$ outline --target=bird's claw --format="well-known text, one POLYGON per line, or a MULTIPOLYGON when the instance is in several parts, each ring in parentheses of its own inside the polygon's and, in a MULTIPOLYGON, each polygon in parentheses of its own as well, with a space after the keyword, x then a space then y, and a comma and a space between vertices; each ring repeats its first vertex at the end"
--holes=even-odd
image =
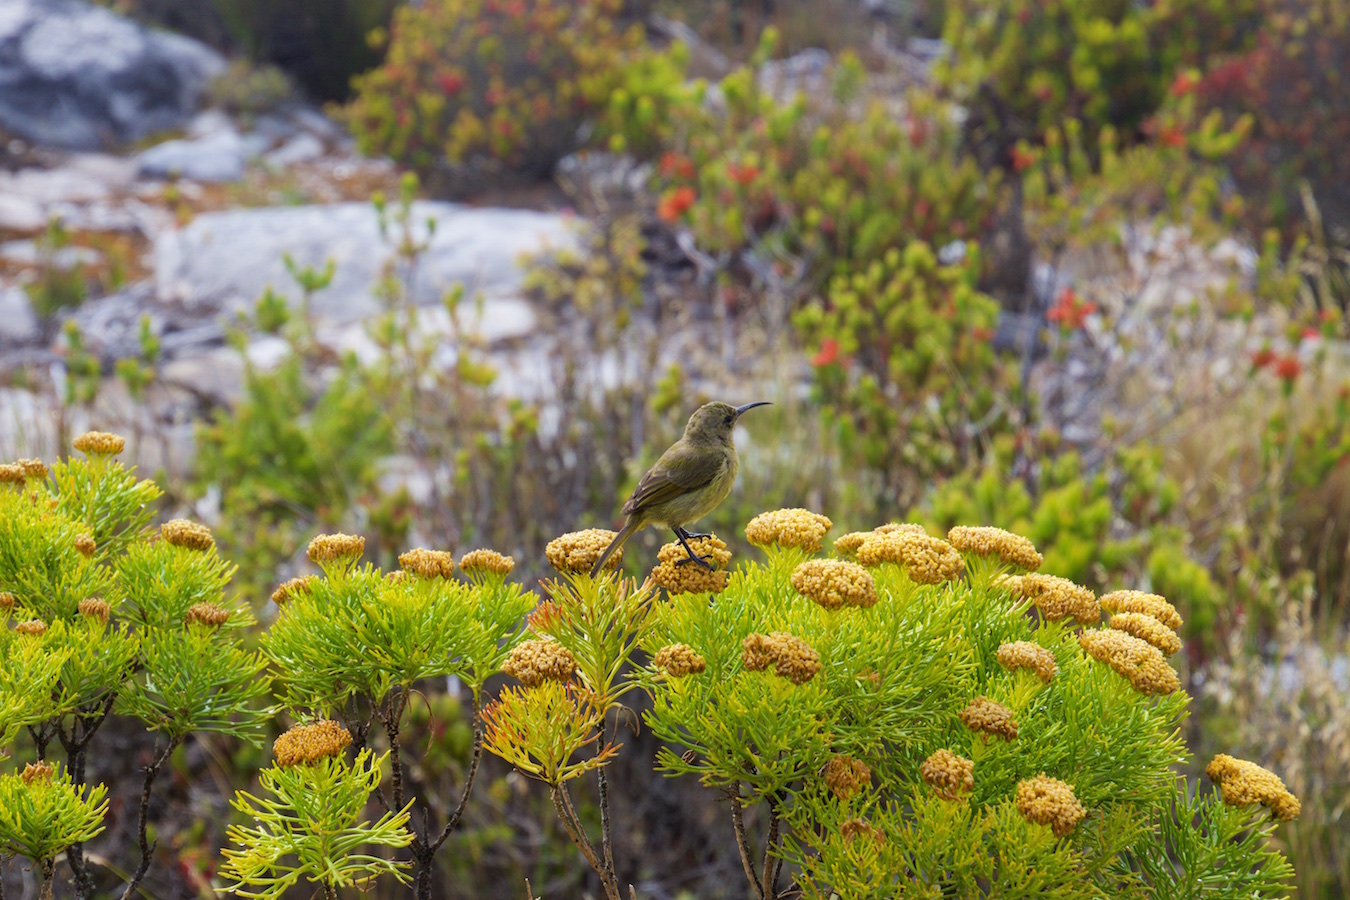
POLYGON ((701 556, 689 556, 676 560, 675 565, 684 565, 693 562, 711 571, 715 570, 713 566, 706 561, 713 558, 711 555, 703 555, 701 556))
POLYGON ((685 532, 684 537, 689 540, 702 539, 709 538, 713 536, 711 533, 693 533, 685 532))

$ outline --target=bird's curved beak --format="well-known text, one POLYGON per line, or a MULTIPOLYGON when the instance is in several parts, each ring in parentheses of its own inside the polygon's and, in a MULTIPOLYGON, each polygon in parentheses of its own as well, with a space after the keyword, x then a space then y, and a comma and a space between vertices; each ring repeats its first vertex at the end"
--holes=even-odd
POLYGON ((768 401, 755 401, 736 408, 735 411, 737 419, 747 411, 753 408, 766 405, 773 405, 768 401))

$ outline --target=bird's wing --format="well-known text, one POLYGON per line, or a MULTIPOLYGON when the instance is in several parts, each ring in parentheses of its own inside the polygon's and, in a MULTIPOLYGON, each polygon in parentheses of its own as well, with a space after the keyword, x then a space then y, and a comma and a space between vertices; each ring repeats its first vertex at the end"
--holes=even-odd
POLYGON ((708 454, 706 450, 700 451, 678 442, 665 452, 657 462, 641 479, 622 511, 625 516, 651 508, 663 502, 710 484, 727 462, 723 454, 708 454))

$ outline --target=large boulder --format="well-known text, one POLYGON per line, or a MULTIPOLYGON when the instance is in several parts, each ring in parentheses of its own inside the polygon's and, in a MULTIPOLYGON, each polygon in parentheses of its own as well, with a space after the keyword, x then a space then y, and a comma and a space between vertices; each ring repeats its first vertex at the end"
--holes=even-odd
POLYGON ((182 36, 150 30, 103 7, 74 0, 3 0, 0 4, 0 128, 32 142, 71 149, 95 149, 138 139, 153 132, 179 127, 194 113, 211 79, 224 70, 225 61, 206 46, 182 36))

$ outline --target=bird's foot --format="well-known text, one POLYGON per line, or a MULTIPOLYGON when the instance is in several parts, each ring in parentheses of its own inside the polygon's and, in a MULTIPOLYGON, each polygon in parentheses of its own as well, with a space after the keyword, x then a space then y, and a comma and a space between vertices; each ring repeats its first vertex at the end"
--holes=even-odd
POLYGON ((710 555, 704 555, 702 556, 692 555, 685 558, 676 560, 675 565, 684 565, 693 562, 713 572, 714 568, 707 560, 714 558, 710 555))
POLYGON ((685 532, 684 537, 689 540, 709 538, 713 536, 711 533, 693 533, 685 532))

